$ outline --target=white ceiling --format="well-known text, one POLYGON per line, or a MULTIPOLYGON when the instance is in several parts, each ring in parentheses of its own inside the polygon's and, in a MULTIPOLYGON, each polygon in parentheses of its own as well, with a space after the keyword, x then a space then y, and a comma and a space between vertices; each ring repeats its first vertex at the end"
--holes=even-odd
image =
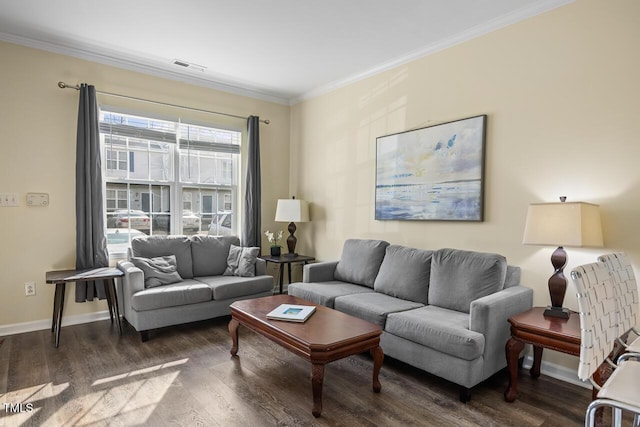
POLYGON ((527 18, 568 3, 574 0, 272 0, 112 0, 108 1, 74 0, 0 0, 0 40, 66 54, 108 64, 282 103, 293 103, 527 18), (204 71, 173 65, 176 59, 204 67, 204 71))

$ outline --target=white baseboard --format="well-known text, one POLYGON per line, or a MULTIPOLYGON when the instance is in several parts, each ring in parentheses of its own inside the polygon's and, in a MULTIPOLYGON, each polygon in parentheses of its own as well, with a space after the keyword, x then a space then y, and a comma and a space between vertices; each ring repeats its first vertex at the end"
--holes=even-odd
MULTIPOLYGON (((4 336, 17 334, 41 330, 51 329, 51 319, 43 319, 41 320, 5 325, 0 325, 0 336, 4 336)), ((88 323, 98 321, 110 319, 108 310, 84 314, 67 316, 63 316, 61 324, 63 327, 65 326, 88 323)))
MULTIPOLYGON (((586 388, 591 388, 591 384, 580 380, 577 375, 577 371, 557 364, 542 361, 541 366, 541 373, 556 379, 586 388)), ((42 320, 34 321, 8 325, 0 325, 0 337, 10 335, 48 329, 51 329, 51 319, 44 319, 42 320)), ((106 309, 105 311, 63 317, 62 322, 62 326, 66 326, 87 323, 109 319, 109 313, 106 309)), ((528 369, 532 366, 533 358, 527 355, 524 360, 523 367, 528 369)))
MULTIPOLYGON (((576 370, 552 363, 546 362, 543 360, 540 368, 541 374, 549 376, 553 378, 586 388, 591 389, 592 385, 587 381, 583 381, 578 378, 576 370)), ((533 356, 526 356, 524 359, 523 368, 530 369, 533 363, 533 356)))

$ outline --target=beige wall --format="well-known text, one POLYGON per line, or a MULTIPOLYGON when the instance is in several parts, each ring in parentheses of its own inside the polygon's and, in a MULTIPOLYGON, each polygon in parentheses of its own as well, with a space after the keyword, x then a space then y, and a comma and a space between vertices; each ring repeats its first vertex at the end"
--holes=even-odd
MULTIPOLYGON (((520 245, 528 203, 554 201, 560 196, 601 204, 606 249, 570 249, 567 271, 579 264, 593 261, 600 252, 625 249, 640 266, 640 243, 636 237, 640 224, 640 143, 640 92, 639 3, 634 0, 582 0, 304 102, 290 108, 1 42, 0 93, 0 191, 20 194, 22 207, 0 209, 0 326, 48 319, 51 313, 53 289, 43 283, 46 270, 74 267, 74 195, 75 129, 78 92, 57 89, 56 81, 87 82, 101 90, 242 115, 257 114, 273 123, 262 127, 263 229, 285 228, 272 222, 276 199, 295 195, 311 202, 312 222, 298 225, 298 250, 324 260, 338 258, 346 237, 377 238, 420 248, 450 247, 498 252, 523 269, 523 283, 535 289, 535 305, 548 304, 546 282, 551 272, 549 258, 553 249, 520 245), (374 221, 375 137, 479 114, 488 114, 486 171, 485 222, 479 223, 374 221), (25 208, 24 197, 27 192, 49 192, 52 204, 47 208, 25 208), (25 281, 37 281, 38 296, 25 298, 23 287, 25 281)), ((104 302, 67 304, 66 315, 106 310, 104 302)), ((576 361, 547 351, 545 359, 572 367, 576 361)), ((570 283, 565 304, 576 310, 574 289, 570 283)))
MULTIPOLYGON (((637 269, 640 264, 640 167, 640 51, 637 46, 640 35, 640 3, 634 0, 622 1, 582 0, 299 104, 292 107, 291 192, 312 203, 312 222, 298 226, 300 251, 314 253, 319 260, 339 257, 344 239, 352 237, 383 239, 393 243, 428 249, 448 247, 504 253, 511 264, 522 266, 522 283, 534 289, 534 305, 548 305, 547 280, 551 273, 550 256, 553 248, 523 246, 521 242, 528 203, 558 201, 558 196, 567 195, 570 201, 587 201, 601 205, 606 248, 602 249, 568 248, 569 262, 566 271, 582 263, 595 261, 598 253, 622 249, 630 254, 637 269), (486 166, 485 222, 474 223, 375 221, 374 214, 375 157, 376 137, 478 114, 488 114, 486 166)), ((576 359, 546 352, 546 360, 574 367, 576 359)), ((577 310, 574 286, 570 284, 564 304, 577 310)))
MULTIPOLYGON (((0 42, 0 54, 2 58, 0 96, 0 192, 19 194, 21 206, 0 209, 0 327, 49 319, 52 311, 53 287, 44 283, 47 270, 73 268, 75 264, 75 146, 78 100, 78 91, 58 89, 57 82, 61 80, 71 84, 86 82, 95 85, 98 90, 244 116, 253 114, 272 121, 270 125, 260 125, 263 184, 263 228, 272 228, 276 198, 288 198, 288 178, 290 119, 289 107, 123 70, 70 57, 0 42), (44 192, 50 194, 50 205, 45 208, 25 207, 26 192, 44 192), (24 297, 24 284, 28 281, 36 281, 37 296, 24 297)), ((223 121, 222 117, 157 107, 151 105, 99 96, 100 104, 118 105, 132 110, 185 118, 202 122, 225 124, 245 130, 247 124, 242 120, 223 121)), ((105 301, 80 304, 73 303, 74 286, 69 286, 64 316, 107 310, 105 301)))

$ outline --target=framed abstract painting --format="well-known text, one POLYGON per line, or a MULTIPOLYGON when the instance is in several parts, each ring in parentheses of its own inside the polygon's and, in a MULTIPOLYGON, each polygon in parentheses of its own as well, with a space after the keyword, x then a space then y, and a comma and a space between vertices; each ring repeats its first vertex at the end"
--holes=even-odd
POLYGON ((487 115, 480 115, 410 131, 379 137, 376 141, 376 165, 375 220, 429 220, 452 221, 483 221, 484 177, 484 161, 487 115))

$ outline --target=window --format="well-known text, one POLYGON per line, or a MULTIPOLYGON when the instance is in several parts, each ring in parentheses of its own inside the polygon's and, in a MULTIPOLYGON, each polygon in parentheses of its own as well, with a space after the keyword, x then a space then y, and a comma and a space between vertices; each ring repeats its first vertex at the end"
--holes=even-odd
POLYGON ((114 237, 108 243, 110 254, 127 252, 122 242, 124 236, 134 237, 141 233, 149 235, 186 234, 237 234, 233 220, 237 197, 237 185, 241 132, 117 113, 103 110, 100 116, 100 132, 105 170, 104 177, 106 189, 105 200, 108 234, 114 237))
MULTIPOLYGON (((115 149, 107 151, 106 155, 107 166, 107 170, 116 170, 127 171, 127 158, 128 160, 127 152, 115 149)), ((133 151, 131 154, 133 155, 133 151)))

